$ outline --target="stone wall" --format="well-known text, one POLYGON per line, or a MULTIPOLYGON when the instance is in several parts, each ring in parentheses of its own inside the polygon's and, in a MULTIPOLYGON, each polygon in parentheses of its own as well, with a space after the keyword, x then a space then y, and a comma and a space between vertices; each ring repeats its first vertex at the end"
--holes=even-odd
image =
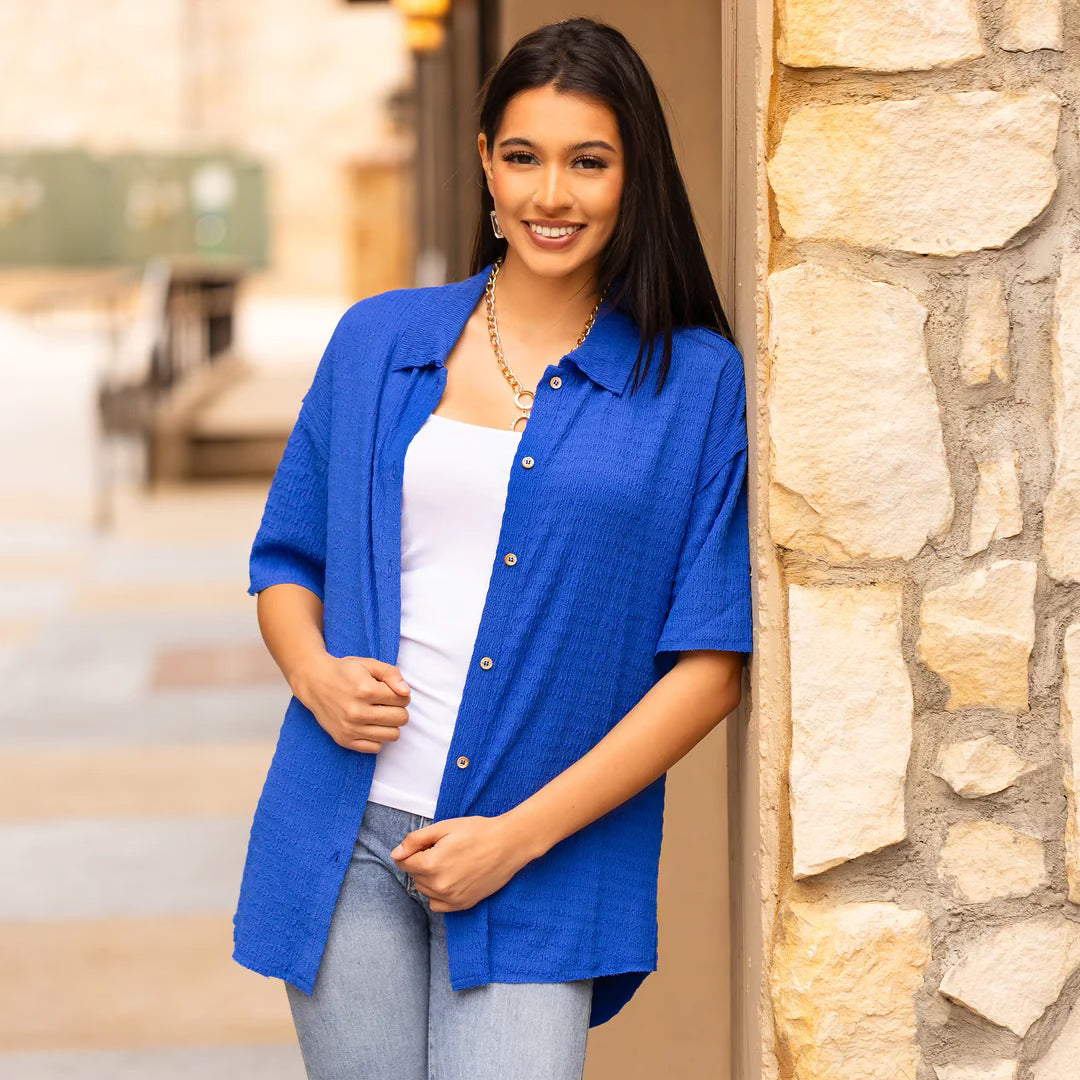
POLYGON ((1080 1076, 1080 238, 1080 159, 1076 112, 1080 90, 1080 8, 1059 0, 779 0, 767 161, 772 243, 767 283, 767 378, 762 400, 769 434, 766 519, 784 581, 790 693, 789 819, 782 830, 780 899, 768 971, 779 1076, 808 1080, 1073 1080, 1080 1076))

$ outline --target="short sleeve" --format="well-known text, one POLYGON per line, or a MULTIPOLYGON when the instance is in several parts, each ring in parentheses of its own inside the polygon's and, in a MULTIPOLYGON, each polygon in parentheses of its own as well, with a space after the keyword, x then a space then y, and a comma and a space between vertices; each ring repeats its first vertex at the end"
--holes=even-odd
POLYGON ((677 568, 673 597, 656 649, 656 653, 698 649, 730 650, 749 654, 753 649, 751 576, 747 505, 747 451, 744 446, 721 466, 709 482, 696 493, 691 513, 691 519, 677 568))
POLYGON ((729 650, 748 654, 754 649, 748 509, 745 395, 741 357, 732 346, 713 408, 705 447, 674 580, 671 603, 654 653, 701 649, 729 650))
POLYGON ((297 418, 272 481, 259 528, 255 537, 249 559, 249 594, 253 595, 274 584, 295 583, 324 598, 327 520, 327 466, 329 439, 331 372, 337 336, 336 330, 323 354, 310 387, 305 395, 297 418))

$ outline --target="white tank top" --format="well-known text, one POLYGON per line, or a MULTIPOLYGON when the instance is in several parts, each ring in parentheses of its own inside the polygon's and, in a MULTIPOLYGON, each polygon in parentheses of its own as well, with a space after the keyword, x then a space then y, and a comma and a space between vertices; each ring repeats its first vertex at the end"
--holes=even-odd
POLYGON ((377 754, 369 800, 433 818, 448 751, 494 564, 510 474, 521 432, 475 425, 431 413, 409 444, 404 460, 401 535, 401 626, 397 666, 411 690, 407 719, 397 740, 383 743, 377 754))

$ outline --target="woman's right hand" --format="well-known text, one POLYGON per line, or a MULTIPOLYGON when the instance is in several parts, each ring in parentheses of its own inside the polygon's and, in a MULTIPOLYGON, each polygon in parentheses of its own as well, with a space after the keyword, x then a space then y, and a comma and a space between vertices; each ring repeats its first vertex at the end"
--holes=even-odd
POLYGON ((323 632, 323 602, 316 593, 296 583, 285 582, 267 586, 258 593, 258 619, 263 638, 295 696, 313 713, 317 721, 338 744, 348 749, 376 753, 385 742, 396 740, 408 718, 406 707, 411 693, 398 668, 375 658, 350 656, 338 659, 327 652, 323 632))
POLYGON ((377 753, 384 743, 400 738, 400 729, 408 720, 407 705, 410 699, 410 691, 397 666, 369 657, 334 657, 326 652, 310 663, 295 681, 294 692, 338 745, 355 751, 377 753))

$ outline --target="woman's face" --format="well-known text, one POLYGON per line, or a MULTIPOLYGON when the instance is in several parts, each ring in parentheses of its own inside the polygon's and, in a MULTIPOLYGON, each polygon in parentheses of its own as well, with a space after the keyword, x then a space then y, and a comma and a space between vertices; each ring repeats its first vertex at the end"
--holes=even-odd
POLYGON ((624 176, 623 149, 616 118, 611 109, 595 99, 557 91, 549 85, 517 93, 508 103, 491 148, 482 132, 477 140, 498 220, 512 253, 537 275, 561 277, 595 264, 616 227, 624 176))

